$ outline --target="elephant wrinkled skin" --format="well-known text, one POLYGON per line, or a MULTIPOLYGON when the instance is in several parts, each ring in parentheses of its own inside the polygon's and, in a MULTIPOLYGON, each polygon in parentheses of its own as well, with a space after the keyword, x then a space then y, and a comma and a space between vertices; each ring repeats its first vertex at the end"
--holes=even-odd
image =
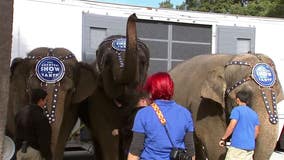
POLYGON ((149 51, 146 45, 137 39, 136 32, 136 15, 131 15, 128 20, 127 27, 127 37, 118 35, 108 37, 101 43, 97 51, 96 60, 93 64, 93 67, 98 75, 98 84, 92 96, 91 96, 82 104, 81 111, 81 118, 87 125, 91 132, 95 148, 95 155, 97 160, 118 160, 119 151, 118 150, 118 136, 112 136, 111 132, 113 129, 122 127, 125 116, 131 108, 135 106, 137 99, 135 96, 139 87, 143 85, 146 77, 149 64, 149 51), (114 48, 113 43, 119 38, 123 44, 126 37, 126 47, 124 51, 124 45, 119 48, 114 48))
POLYGON ((37 48, 31 51, 25 59, 19 58, 14 59, 11 66, 10 89, 7 125, 7 129, 10 135, 14 135, 15 131, 14 117, 19 109, 24 106, 29 104, 29 98, 30 90, 36 88, 44 88, 48 93, 47 109, 49 113, 50 117, 55 117, 55 121, 51 123, 52 131, 52 135, 51 146, 53 154, 53 159, 63 159, 63 154, 66 142, 72 129, 78 118, 78 108, 77 104, 87 98, 93 91, 96 85, 86 85, 91 80, 95 81, 95 75, 91 67, 84 63, 79 63, 71 52, 63 48, 57 48, 53 49, 43 47, 37 48), (65 67, 65 75, 59 82, 53 83, 47 83, 40 81, 35 72, 35 69, 37 62, 47 56, 51 56, 56 57, 62 61, 65 67), (55 109, 52 109, 54 105, 55 109), (54 111, 54 114, 51 112, 54 111))
MULTIPOLYGON (((273 61, 268 57, 262 54, 250 54, 230 55, 217 54, 213 55, 203 55, 197 56, 178 65, 173 69, 170 72, 175 84, 175 90, 174 99, 182 105, 187 107, 192 113, 195 126, 196 154, 198 160, 202 160, 207 158, 210 160, 223 160, 227 150, 218 146, 218 142, 225 132, 227 125, 229 121, 229 117, 232 107, 236 105, 235 100, 236 91, 245 90, 251 90, 253 94, 252 100, 250 105, 258 114, 260 122, 260 133, 256 141, 256 146, 254 159, 259 160, 268 160, 272 153, 276 145, 278 128, 278 123, 274 124, 270 122, 269 118, 275 115, 269 115, 265 105, 263 93, 265 94, 269 103, 269 110, 274 113, 277 112, 273 105, 273 101, 277 103, 284 99, 282 89, 278 79, 273 61), (269 65, 275 73, 276 79, 274 85, 267 87, 260 86, 254 78, 253 80, 252 72, 253 68, 260 63, 269 65), (273 93, 276 93, 275 100, 273 100, 273 93)), ((258 76, 267 76, 265 71, 258 76)))

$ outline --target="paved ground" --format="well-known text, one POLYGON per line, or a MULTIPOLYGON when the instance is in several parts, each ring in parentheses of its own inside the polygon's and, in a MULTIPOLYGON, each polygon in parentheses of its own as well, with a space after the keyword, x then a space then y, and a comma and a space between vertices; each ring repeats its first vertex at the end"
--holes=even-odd
MULTIPOLYGON (((95 158, 91 156, 87 153, 83 151, 75 151, 71 152, 65 153, 64 160, 94 160, 95 158)), ((284 152, 274 152, 271 157, 270 160, 284 160, 284 152)))
POLYGON ((95 157, 93 156, 94 150, 93 146, 89 143, 77 141, 69 141, 68 143, 67 141, 66 149, 64 153, 64 157, 63 160, 95 160, 95 157))
POLYGON ((284 152, 274 152, 271 157, 270 160, 284 160, 284 152))
MULTIPOLYGON (((95 158, 91 155, 94 153, 94 149, 90 143, 85 143, 79 142, 81 143, 75 142, 71 142, 67 143, 67 149, 64 154, 64 159, 62 160, 95 160, 95 158)), ((284 160, 284 152, 275 151, 272 155, 270 159, 268 160, 284 160)))

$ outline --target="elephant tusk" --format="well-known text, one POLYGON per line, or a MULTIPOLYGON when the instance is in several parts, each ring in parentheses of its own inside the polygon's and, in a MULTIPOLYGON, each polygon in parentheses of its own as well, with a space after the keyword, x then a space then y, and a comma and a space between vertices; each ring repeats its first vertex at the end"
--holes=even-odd
POLYGON ((114 100, 114 104, 115 102, 116 106, 120 108, 121 106, 122 108, 122 104, 118 101, 115 99, 114 100))

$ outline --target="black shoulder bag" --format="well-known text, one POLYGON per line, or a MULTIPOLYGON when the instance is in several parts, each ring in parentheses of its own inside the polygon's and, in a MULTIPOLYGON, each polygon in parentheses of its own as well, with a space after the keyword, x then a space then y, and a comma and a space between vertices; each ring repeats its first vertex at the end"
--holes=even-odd
POLYGON ((170 153, 170 159, 173 160, 192 160, 192 157, 187 154, 187 150, 186 149, 182 149, 175 147, 173 142, 171 138, 170 137, 168 130, 166 126, 166 120, 163 115, 161 111, 156 103, 152 103, 151 106, 154 110, 161 123, 164 127, 167 135, 173 148, 172 149, 170 153))

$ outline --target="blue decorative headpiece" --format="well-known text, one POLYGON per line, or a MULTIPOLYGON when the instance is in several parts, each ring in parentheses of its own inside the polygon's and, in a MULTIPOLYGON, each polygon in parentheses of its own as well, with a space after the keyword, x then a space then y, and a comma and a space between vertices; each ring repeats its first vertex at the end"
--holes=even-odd
POLYGON ((118 38, 120 39, 116 39, 112 41, 112 48, 116 50, 116 51, 125 52, 126 50, 126 38, 118 38))

